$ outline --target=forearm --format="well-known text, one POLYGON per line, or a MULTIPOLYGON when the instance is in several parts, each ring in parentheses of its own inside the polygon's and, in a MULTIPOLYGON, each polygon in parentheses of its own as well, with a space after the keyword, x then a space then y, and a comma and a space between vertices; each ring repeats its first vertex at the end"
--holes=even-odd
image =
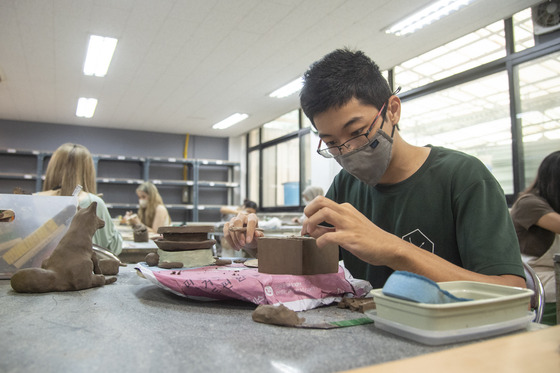
POLYGON ((557 234, 560 234, 560 214, 559 214, 555 212, 551 212, 543 216, 538 220, 537 225, 541 227, 557 234))
POLYGON ((442 258, 405 241, 397 238, 400 242, 395 242, 395 254, 387 264, 391 269, 413 272, 429 278, 436 282, 449 281, 473 281, 520 287, 526 287, 524 279, 518 276, 512 275, 486 275, 474 272, 453 264, 442 258))
POLYGON ((239 212, 237 207, 228 206, 224 206, 220 208, 220 213, 223 215, 233 214, 237 214, 239 212))

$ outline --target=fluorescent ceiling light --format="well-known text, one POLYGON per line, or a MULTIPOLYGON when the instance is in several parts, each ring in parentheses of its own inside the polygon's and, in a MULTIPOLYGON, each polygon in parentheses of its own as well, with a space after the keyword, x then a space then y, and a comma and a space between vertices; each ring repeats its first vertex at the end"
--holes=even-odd
POLYGON ((215 124, 214 124, 212 128, 217 129, 225 129, 236 124, 240 122, 248 117, 248 114, 244 114, 236 113, 219 122, 215 124))
POLYGON ((83 71, 85 75, 102 77, 106 75, 118 40, 113 38, 91 35, 90 38, 85 62, 83 71))
POLYGON ((96 107, 98 100, 94 98, 86 98, 80 97, 82 98, 79 98, 76 112, 76 116, 80 117, 89 118, 93 117, 96 107))
POLYGON ((303 84, 303 77, 301 77, 291 82, 276 90, 269 95, 269 97, 280 98, 286 97, 298 91, 302 88, 303 84))
POLYGON ((402 36, 416 31, 458 10, 474 1, 475 0, 440 0, 417 12, 400 22, 385 30, 386 33, 394 34, 397 36, 402 36))

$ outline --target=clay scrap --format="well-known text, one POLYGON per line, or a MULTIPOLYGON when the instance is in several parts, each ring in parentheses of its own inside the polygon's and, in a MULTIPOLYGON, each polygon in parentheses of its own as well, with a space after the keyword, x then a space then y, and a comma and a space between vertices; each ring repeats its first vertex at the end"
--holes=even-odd
POLYGON ((278 325, 285 326, 297 326, 302 324, 305 322, 305 318, 300 318, 295 311, 289 309, 282 304, 277 306, 271 305, 260 305, 253 311, 252 316, 253 321, 262 323, 278 325))
POLYGON ((304 275, 309 275, 333 273, 338 273, 339 250, 337 245, 328 245, 322 248, 317 247, 315 238, 300 236, 293 236, 291 237, 262 237, 257 240, 258 258, 258 271, 262 273, 275 274, 304 275))
POLYGON ((376 305, 373 298, 370 297, 366 298, 362 297, 356 298, 343 297, 336 307, 344 309, 349 309, 353 311, 364 313, 368 310, 375 309, 376 305))
POLYGON ((11 286, 16 292, 33 293, 40 293, 58 291, 72 291, 98 287, 115 282, 115 277, 105 278, 101 271, 96 255, 93 250, 92 237, 97 229, 102 228, 105 224, 103 220, 97 217, 96 213, 97 203, 93 202, 89 207, 78 211, 72 221, 68 230, 52 253, 42 264, 41 268, 26 268, 18 270, 11 278, 11 286))
MULTIPOLYGON (((167 226, 158 228, 158 232, 163 237, 154 241, 158 247, 158 261, 157 265, 162 268, 199 267, 214 264, 215 261, 212 248, 216 241, 212 239, 208 239, 208 233, 214 231, 214 226, 198 225, 191 226, 167 226)), ((150 258, 151 263, 155 261, 154 258, 150 258)))
POLYGON ((148 228, 143 224, 137 224, 133 226, 133 238, 134 242, 148 242, 149 240, 148 228))

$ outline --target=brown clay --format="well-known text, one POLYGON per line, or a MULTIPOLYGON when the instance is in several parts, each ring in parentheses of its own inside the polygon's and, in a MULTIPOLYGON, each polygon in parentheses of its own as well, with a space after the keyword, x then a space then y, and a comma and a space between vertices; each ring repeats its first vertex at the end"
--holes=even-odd
POLYGON ((102 286, 116 281, 115 277, 106 279, 101 273, 92 244, 92 237, 97 229, 102 228, 105 224, 103 220, 97 217, 96 212, 97 203, 93 202, 88 208, 81 209, 76 213, 68 230, 50 256, 42 264, 42 268, 26 268, 17 271, 11 278, 11 286, 16 292, 35 293, 40 293, 58 291, 73 291, 102 286))
POLYGON ((289 309, 281 303, 279 306, 267 305, 260 305, 253 311, 252 316, 253 321, 264 323, 271 324, 286 326, 296 326, 300 325, 305 322, 305 318, 300 318, 295 311, 289 309))
POLYGON ((119 271, 119 268, 120 264, 118 261, 111 259, 100 259, 98 262, 100 273, 104 275, 117 275, 119 271))
POLYGON ((228 259, 220 259, 220 258, 215 260, 215 265, 218 266, 222 266, 232 264, 232 261, 228 259))
POLYGON ((166 269, 178 268, 182 268, 184 266, 182 262, 159 262, 158 267, 166 269))
POLYGON ((293 236, 291 237, 262 237, 257 239, 258 255, 258 269, 259 273, 278 274, 303 275, 310 275, 332 273, 338 272, 338 262, 339 250, 337 244, 330 244, 320 248, 316 244, 315 238, 309 237, 293 236))
POLYGON ((143 224, 138 224, 133 226, 133 238, 134 242, 148 242, 149 240, 148 230, 146 226, 143 224))
POLYGON ((154 252, 147 254, 145 258, 145 262, 150 266, 157 266, 159 261, 159 255, 156 253, 152 253, 154 252))
POLYGON ((352 298, 344 297, 337 305, 338 308, 344 308, 363 313, 367 310, 375 309, 376 305, 373 298, 352 298))

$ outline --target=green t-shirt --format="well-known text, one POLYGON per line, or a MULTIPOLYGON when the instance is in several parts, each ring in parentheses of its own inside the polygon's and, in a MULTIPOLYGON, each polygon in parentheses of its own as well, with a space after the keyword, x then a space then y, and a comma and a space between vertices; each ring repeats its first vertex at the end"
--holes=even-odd
POLYGON ((97 216, 105 222, 105 226, 97 230, 94 234, 92 238, 93 243, 111 252, 115 255, 119 255, 122 251, 123 240, 121 235, 114 225, 109 212, 103 200, 94 194, 88 193, 88 196, 79 202, 79 208, 86 208, 93 202, 97 202, 97 206, 96 210, 97 216))
MULTIPOLYGON (((372 187, 360 181, 344 170, 336 176, 326 196, 338 203, 348 202, 382 229, 437 255, 452 263, 474 272, 489 275, 513 274, 525 278, 517 237, 508 210, 503 190, 488 169, 476 158, 460 152, 433 146, 426 162, 409 178, 399 183, 372 187)), ((373 266, 357 258, 342 248, 341 253, 346 267, 354 277, 368 280, 374 288, 382 287, 393 270, 384 266, 373 266)))

